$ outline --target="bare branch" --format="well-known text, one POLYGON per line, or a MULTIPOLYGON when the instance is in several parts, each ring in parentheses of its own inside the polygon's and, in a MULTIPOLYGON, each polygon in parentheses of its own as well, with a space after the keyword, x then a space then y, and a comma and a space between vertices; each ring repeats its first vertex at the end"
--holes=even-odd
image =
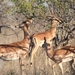
MULTIPOLYGON (((1 34, 1 29, 2 27, 6 27, 12 29, 15 33, 18 38, 17 32, 16 34, 15 29, 15 27, 11 26, 3 25, 1 26, 0 27, 0 32, 1 34)), ((14 34, 10 34, 8 35, 12 35, 14 34)), ((6 36, 8 36, 7 34, 6 36)))

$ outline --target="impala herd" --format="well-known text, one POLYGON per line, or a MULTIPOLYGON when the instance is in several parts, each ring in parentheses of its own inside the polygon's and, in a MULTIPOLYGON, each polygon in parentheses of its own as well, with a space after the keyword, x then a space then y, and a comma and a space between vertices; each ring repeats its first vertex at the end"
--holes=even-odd
MULTIPOLYGON (((58 25, 60 25, 61 22, 62 24, 62 20, 58 18, 55 16, 51 16, 51 25, 52 25, 50 29, 47 31, 39 33, 36 33, 31 36, 29 35, 29 31, 28 29, 32 22, 32 19, 30 18, 24 22, 20 25, 16 26, 16 28, 22 28, 24 32, 24 39, 21 41, 10 44, 1 44, 0 47, 0 57, 5 60, 12 60, 19 59, 21 60, 20 65, 21 65, 21 69, 24 70, 25 66, 24 68, 24 59, 26 56, 26 55, 30 53, 31 57, 30 61, 30 65, 32 65, 34 61, 34 55, 38 49, 40 45, 41 47, 43 46, 45 47, 48 57, 54 61, 56 63, 53 65, 53 69, 56 64, 60 64, 60 63, 69 61, 73 60, 74 61, 73 64, 75 63, 75 46, 66 46, 62 48, 57 50, 53 50, 51 49, 52 45, 52 39, 55 38, 56 34, 56 30, 58 25)), ((61 65, 60 66, 60 67, 62 71, 63 74, 63 69, 61 65)), ((74 67, 72 64, 73 68, 74 68, 74 67)))

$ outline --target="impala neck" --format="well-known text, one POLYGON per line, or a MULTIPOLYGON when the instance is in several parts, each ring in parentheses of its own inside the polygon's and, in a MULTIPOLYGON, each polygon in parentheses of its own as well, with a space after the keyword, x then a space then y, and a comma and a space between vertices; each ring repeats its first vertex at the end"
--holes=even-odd
POLYGON ((25 45, 30 44, 30 36, 29 35, 27 36, 23 39, 23 45, 27 46, 25 45))
POLYGON ((28 27, 30 27, 26 24, 23 28, 24 32, 24 38, 29 35, 28 27))
POLYGON ((54 55, 54 51, 52 50, 47 50, 47 55, 50 57, 48 58, 52 58, 54 55))
POLYGON ((51 26, 50 31, 52 34, 53 35, 57 34, 56 33, 56 27, 52 27, 51 26))
POLYGON ((55 37, 56 33, 57 24, 58 26, 59 22, 57 21, 52 21, 51 25, 52 25, 50 29, 50 33, 51 32, 53 37, 55 37))

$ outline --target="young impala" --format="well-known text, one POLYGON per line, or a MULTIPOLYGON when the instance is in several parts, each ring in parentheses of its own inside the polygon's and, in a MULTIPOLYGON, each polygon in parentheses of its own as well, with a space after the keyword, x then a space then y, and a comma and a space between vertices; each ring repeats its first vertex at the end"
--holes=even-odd
POLYGON ((75 46, 66 46, 60 49, 54 51, 50 49, 50 46, 47 42, 45 46, 46 46, 46 48, 48 57, 54 61, 55 63, 53 66, 53 70, 55 66, 55 65, 59 64, 59 65, 61 69, 63 75, 63 69, 62 64, 63 62, 67 62, 73 60, 73 62, 72 67, 75 68, 74 66, 75 64, 75 46), (74 65, 73 66, 73 64, 74 64, 74 65))
POLYGON ((38 47, 43 45, 44 43, 44 36, 47 40, 48 41, 46 42, 51 44, 51 40, 55 37, 56 33, 56 27, 59 23, 63 22, 61 20, 55 17, 53 17, 51 22, 52 28, 51 26, 50 30, 40 33, 36 33, 31 36, 32 43, 34 44, 34 48, 31 53, 31 65, 33 61, 33 57, 35 53, 38 49, 38 47))
POLYGON ((5 60, 13 60, 21 58, 19 59, 21 59, 21 63, 19 64, 23 65, 21 67, 23 71, 24 67, 24 59, 28 52, 29 52, 30 40, 29 38, 31 37, 27 34, 29 34, 28 31, 28 27, 26 26, 29 26, 32 21, 31 19, 30 19, 26 21, 24 26, 19 25, 19 27, 23 27, 24 33, 27 33, 25 34, 27 35, 24 34, 24 39, 21 41, 10 44, 4 44, 0 45, 0 57, 5 60), (26 30, 26 28, 27 28, 27 29, 26 30))

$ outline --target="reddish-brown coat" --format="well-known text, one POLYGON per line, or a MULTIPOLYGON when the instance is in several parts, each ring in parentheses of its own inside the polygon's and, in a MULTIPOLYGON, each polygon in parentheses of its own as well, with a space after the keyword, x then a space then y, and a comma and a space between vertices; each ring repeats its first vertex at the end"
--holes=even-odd
POLYGON ((34 48, 31 54, 31 64, 33 61, 33 57, 35 53, 38 49, 38 47, 43 45, 45 40, 43 39, 46 38, 46 42, 50 44, 50 46, 52 42, 50 41, 55 37, 56 33, 56 27, 61 21, 61 20, 55 17, 53 18, 51 24, 52 22, 52 28, 51 26, 50 30, 43 32, 39 33, 35 33, 32 37, 32 41, 34 44, 34 48))

